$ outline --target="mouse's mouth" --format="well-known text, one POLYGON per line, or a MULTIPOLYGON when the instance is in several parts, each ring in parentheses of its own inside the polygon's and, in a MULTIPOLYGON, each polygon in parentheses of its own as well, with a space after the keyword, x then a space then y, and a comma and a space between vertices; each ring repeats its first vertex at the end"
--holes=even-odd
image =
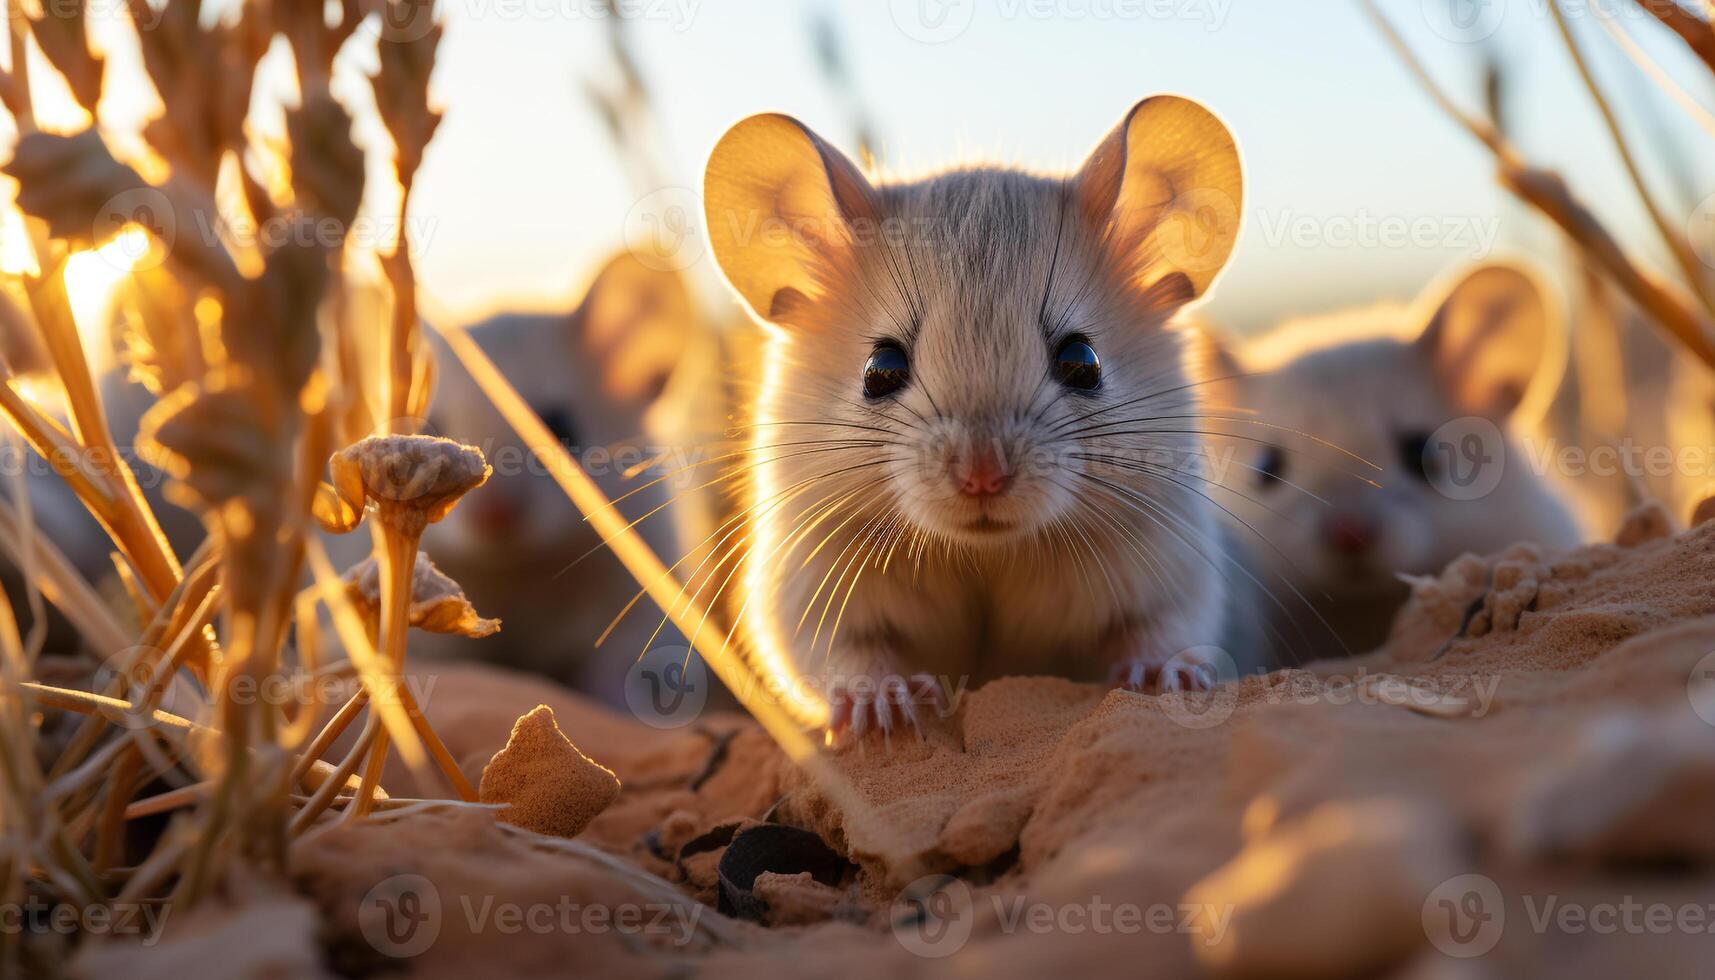
POLYGON ((979 534, 999 534, 1011 532, 1018 526, 1017 522, 998 520, 984 513, 976 519, 965 524, 964 529, 969 532, 979 534))

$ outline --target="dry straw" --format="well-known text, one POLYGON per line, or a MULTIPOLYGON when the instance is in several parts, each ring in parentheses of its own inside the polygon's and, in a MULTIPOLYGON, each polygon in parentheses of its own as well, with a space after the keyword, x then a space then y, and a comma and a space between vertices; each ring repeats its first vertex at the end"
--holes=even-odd
MULTIPOLYGON (((1601 271, 1674 341, 1708 368, 1715 369, 1715 290, 1686 240, 1665 217, 1643 178, 1612 104, 1592 76, 1581 48, 1567 22, 1559 0, 1547 3, 1558 31, 1614 143, 1636 192, 1684 280, 1677 284, 1644 266, 1625 250, 1597 216, 1555 172, 1530 165, 1494 124, 1461 108, 1437 82, 1373 0, 1359 0, 1396 54, 1433 101, 1451 118, 1485 146, 1495 158, 1500 183, 1558 227, 1573 242, 1587 262, 1601 271)), ((1707 21, 1676 4, 1642 2, 1637 6, 1666 23, 1715 72, 1715 35, 1707 21)))
MULTIPOLYGON (((27 49, 30 36, 94 120, 107 67, 90 49, 83 1, 31 6, 8 2, 9 71, 0 72, 0 100, 21 134, 6 174, 16 181, 38 268, 5 285, 7 320, 33 331, 65 410, 62 424, 0 360, 0 414, 35 453, 65 462, 65 482, 108 534, 126 591, 117 610, 34 526, 27 493, 0 509, 0 551, 31 574, 33 600, 51 604, 103 663, 88 690, 41 681, 41 632, 22 633, 10 605, 0 601, 0 903, 40 893, 84 908, 115 901, 192 903, 223 888, 231 870, 282 870, 291 839, 334 822, 464 803, 394 799, 379 782, 390 752, 424 775, 437 770, 460 801, 476 795, 405 683, 409 629, 453 630, 480 637, 495 630, 417 550, 421 533, 489 475, 476 448, 418 435, 435 374, 419 330, 409 241, 378 257, 392 300, 382 323, 359 321, 346 278, 362 256, 319 233, 282 235, 281 244, 249 249, 193 232, 220 217, 350 229, 363 197, 364 154, 351 140, 351 116, 332 92, 335 55, 364 38, 358 23, 380 13, 389 24, 427 25, 431 0, 341 0, 334 24, 324 3, 253 2, 210 24, 197 0, 131 1, 143 62, 164 108, 142 134, 172 176, 153 183, 113 155, 96 125, 72 136, 43 133, 35 125, 27 49), (116 442, 68 299, 63 271, 70 257, 117 230, 106 210, 141 195, 170 209, 181 233, 151 244, 162 264, 136 269, 123 287, 125 364, 157 400, 142 420, 141 448, 170 478, 171 498, 200 514, 208 537, 181 565, 116 442), (286 112, 286 144, 259 145, 246 120, 259 59, 281 37, 293 51, 300 97, 286 112), (338 704, 283 705, 248 695, 280 680, 342 680, 350 693, 338 704), (332 564, 317 534, 353 532, 367 517, 374 539, 370 559, 342 571, 332 564), (378 362, 365 363, 358 334, 383 336, 378 362), (164 816, 165 828, 138 846, 138 819, 164 816), (340 653, 324 653, 324 612, 340 653)), ((392 142, 400 219, 440 116, 427 101, 440 27, 379 41, 374 106, 392 142)), ((691 634, 706 611, 679 601, 682 588, 563 451, 548 457, 550 471, 651 595, 691 634)), ((557 445, 472 342, 449 330, 447 342, 531 445, 557 445)), ((752 710, 788 751, 857 811, 856 797, 776 705, 753 698, 752 710)), ((52 965, 48 951, 0 929, 0 976, 52 965)), ((762 692, 734 652, 706 641, 698 646, 729 687, 762 692)))

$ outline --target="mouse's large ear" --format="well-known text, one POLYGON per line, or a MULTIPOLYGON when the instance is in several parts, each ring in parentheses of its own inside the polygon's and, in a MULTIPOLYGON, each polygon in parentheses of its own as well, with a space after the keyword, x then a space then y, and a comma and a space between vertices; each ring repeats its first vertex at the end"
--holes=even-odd
POLYGON ((1173 96, 1154 96, 1137 103, 1090 155, 1075 178, 1074 194, 1082 216, 1103 234, 1108 247, 1119 260, 1131 263, 1143 289, 1170 288, 1185 301, 1203 296, 1229 259, 1239 233, 1243 200, 1242 171, 1237 145, 1223 122, 1195 101, 1173 96))
POLYGON ((732 127, 715 146, 706 170, 704 194, 705 216, 714 254, 726 278, 760 318, 774 321, 787 305, 802 298, 816 298, 840 268, 853 240, 854 223, 876 220, 874 192, 855 166, 800 122, 780 113, 749 117, 732 127))
POLYGON ((1460 277, 1439 302, 1416 343, 1462 411, 1500 421, 1517 409, 1542 365, 1551 341, 1551 307, 1546 294, 1532 275, 1512 265, 1492 264, 1477 267, 1460 277))
POLYGON ((693 337, 697 322, 686 286, 678 274, 653 268, 627 251, 610 259, 595 278, 581 304, 571 318, 575 347, 598 366, 602 389, 608 397, 622 403, 650 402, 661 392, 693 337))

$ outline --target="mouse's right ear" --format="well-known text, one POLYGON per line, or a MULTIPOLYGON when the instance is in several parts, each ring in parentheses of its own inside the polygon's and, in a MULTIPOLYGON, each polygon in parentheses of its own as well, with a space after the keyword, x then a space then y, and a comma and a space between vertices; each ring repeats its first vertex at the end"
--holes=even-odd
POLYGON ((781 114, 763 114, 736 123, 717 143, 708 162, 704 187, 705 218, 714 254, 725 277, 758 317, 775 322, 793 302, 815 298, 846 268, 856 223, 877 221, 873 190, 853 164, 797 120, 781 114))
POLYGON ((1223 121, 1194 100, 1162 94, 1139 101, 1093 151, 1072 181, 1075 200, 1085 220, 1102 235, 1114 259, 1125 264, 1140 288, 1183 301, 1203 297, 1229 260, 1240 232, 1243 200, 1242 166, 1236 142, 1223 121))

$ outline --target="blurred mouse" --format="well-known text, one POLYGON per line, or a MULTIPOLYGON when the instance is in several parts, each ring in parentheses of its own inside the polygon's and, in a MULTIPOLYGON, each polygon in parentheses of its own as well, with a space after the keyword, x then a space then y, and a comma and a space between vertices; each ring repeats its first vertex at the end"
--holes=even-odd
POLYGON ((1560 549, 1580 542, 1580 530, 1568 505, 1549 486, 1509 430, 1560 329, 1557 308, 1534 275, 1515 265, 1495 263, 1468 269, 1447 285, 1432 286, 1410 309, 1386 308, 1292 323, 1234 353, 1214 373, 1227 379, 1212 396, 1211 414, 1253 420, 1223 424, 1231 457, 1222 481, 1234 537, 1248 549, 1261 584, 1272 592, 1272 633, 1286 664, 1341 652, 1329 637, 1329 627, 1349 653, 1365 652, 1383 642, 1409 589, 1400 574, 1433 574, 1464 552, 1488 553, 1520 540, 1560 549))
MULTIPOLYGON (((438 566, 462 585, 481 614, 502 620, 501 633, 479 640, 439 636, 421 646, 540 672, 611 701, 621 701, 626 669, 642 652, 660 621, 659 609, 640 601, 596 651, 596 640, 638 591, 635 583, 550 476, 447 349, 436 339, 439 380, 428 419, 430 431, 482 448, 495 474, 425 537, 425 547, 438 566)), ((631 254, 622 254, 605 263, 578 308, 563 314, 501 314, 469 328, 471 334, 563 446, 567 447, 611 500, 633 494, 617 505, 630 521, 645 517, 635 528, 668 564, 683 554, 676 493, 693 493, 698 483, 695 467, 698 443, 686 433, 684 402, 706 372, 708 357, 685 285, 676 273, 657 270, 631 254)), ((669 625, 654 644, 684 642, 669 625)))

